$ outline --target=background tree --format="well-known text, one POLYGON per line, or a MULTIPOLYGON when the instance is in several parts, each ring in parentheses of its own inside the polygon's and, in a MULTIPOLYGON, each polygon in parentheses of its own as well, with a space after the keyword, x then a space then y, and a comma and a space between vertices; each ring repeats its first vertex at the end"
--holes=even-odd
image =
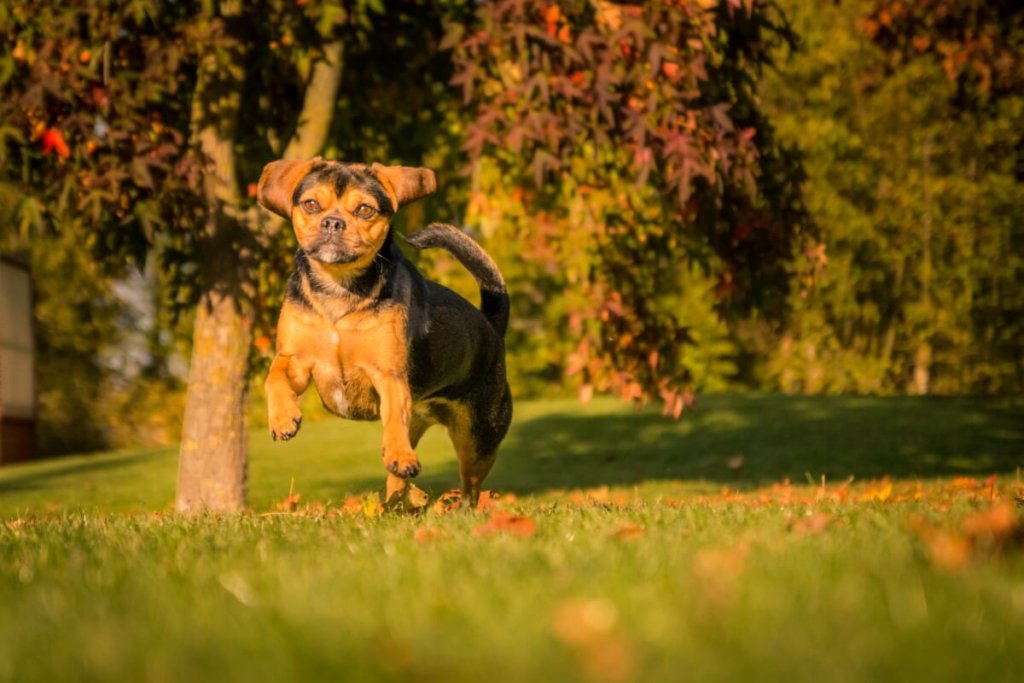
MULTIPOLYGON (((631 400, 663 400, 667 412, 677 416, 691 400, 692 371, 682 350, 692 339, 680 310, 679 290, 692 267, 715 280, 717 307, 721 313, 756 310, 779 314, 788 280, 786 262, 805 225, 799 191, 800 168, 795 157, 777 144, 756 96, 756 82, 775 45, 791 38, 772 2, 549 3, 531 0, 481 3, 468 30, 457 24, 448 40, 455 47, 456 79, 473 111, 464 146, 473 163, 468 218, 496 241, 509 241, 503 253, 517 252, 529 265, 515 281, 519 309, 513 318, 547 330, 539 371, 545 366, 581 377, 581 396, 610 389, 631 400)), ((530 343, 521 321, 510 346, 530 343)))
POLYGON ((340 75, 341 28, 364 23, 369 7, 358 3, 350 14, 336 5, 301 6, 290 2, 268 2, 242 11, 242 3, 172 3, 150 2, 76 4, 51 3, 3 8, 5 38, 14 48, 2 63, 4 160, 13 180, 29 190, 19 208, 26 223, 46 224, 88 247, 108 271, 117 275, 127 263, 143 264, 149 251, 157 253, 179 305, 198 303, 182 447, 178 509, 236 509, 244 504, 246 407, 251 342, 261 281, 256 264, 272 234, 245 192, 264 162, 279 155, 312 156, 324 145, 332 110, 315 97, 307 98, 305 111, 281 103, 302 100, 307 84, 331 102, 340 75))
POLYGON ((848 2, 828 6, 791 0, 783 4, 795 30, 803 37, 803 48, 765 79, 762 87, 782 138, 799 145, 806 155, 808 205, 823 234, 820 248, 800 256, 823 275, 814 287, 798 286, 791 296, 792 319, 781 337, 768 332, 751 345, 768 360, 762 379, 772 386, 795 391, 952 393, 965 392, 1001 393, 1020 386, 1021 301, 1018 284, 1022 277, 1019 155, 1022 105, 1020 90, 992 72, 950 70, 950 65, 971 63, 943 31, 972 32, 970 16, 989 28, 976 28, 1000 65, 1007 57, 1006 40, 1020 40, 1020 12, 965 10, 970 3, 879 3, 874 8, 848 2), (988 90, 978 73, 993 73, 988 90), (950 16, 954 4, 965 17, 950 16))

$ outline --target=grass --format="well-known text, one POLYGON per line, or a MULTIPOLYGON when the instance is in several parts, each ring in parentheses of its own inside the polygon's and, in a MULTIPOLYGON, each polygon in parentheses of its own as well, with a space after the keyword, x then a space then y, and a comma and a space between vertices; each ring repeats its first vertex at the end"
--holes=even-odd
MULTIPOLYGON (((594 680, 1010 680, 1017 678, 1024 655, 1024 556, 1014 500, 1023 491, 1018 468, 1024 464, 1024 408, 966 400, 708 396, 679 424, 608 401, 523 403, 488 486, 507 493, 489 513, 364 514, 360 501, 381 484, 377 425, 329 421, 307 424, 296 440, 282 445, 257 432, 251 438, 251 514, 190 520, 171 515, 176 450, 148 449, 68 458, 0 470, 0 681, 99 680, 594 680), (302 505, 290 515, 275 509, 293 483, 302 505)), ((419 448, 425 467, 419 484, 435 495, 456 485, 455 464, 442 431, 433 430, 419 448)))

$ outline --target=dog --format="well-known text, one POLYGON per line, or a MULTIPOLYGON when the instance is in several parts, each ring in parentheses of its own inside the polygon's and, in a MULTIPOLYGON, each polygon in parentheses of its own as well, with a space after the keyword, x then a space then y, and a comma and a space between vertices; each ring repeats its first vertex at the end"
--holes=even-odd
POLYGON ((512 419, 512 400, 506 376, 504 340, 509 318, 509 298, 504 279, 494 261, 474 240, 453 226, 434 223, 403 238, 416 249, 444 248, 472 273, 480 288, 481 304, 479 309, 448 288, 425 278, 400 252, 390 220, 401 207, 433 193, 437 187, 433 171, 423 168, 329 161, 320 159, 277 161, 267 164, 258 183, 257 199, 264 208, 291 221, 299 246, 277 328, 276 352, 265 383, 270 435, 286 441, 296 436, 302 421, 298 398, 313 382, 326 409, 348 420, 381 420, 386 500, 401 494, 422 469, 414 450, 425 431, 435 423, 446 427, 458 457, 463 503, 474 506, 512 419))

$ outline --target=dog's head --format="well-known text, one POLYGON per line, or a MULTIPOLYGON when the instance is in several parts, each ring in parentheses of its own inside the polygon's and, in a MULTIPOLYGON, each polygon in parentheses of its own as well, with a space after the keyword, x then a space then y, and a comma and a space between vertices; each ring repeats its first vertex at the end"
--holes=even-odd
POLYGON ((318 157, 311 160, 279 160, 266 165, 258 184, 258 200, 263 207, 291 221, 300 246, 308 256, 323 263, 358 268, 368 265, 383 244, 390 228, 390 219, 400 207, 433 193, 437 187, 433 171, 424 168, 355 164, 323 160, 318 157))

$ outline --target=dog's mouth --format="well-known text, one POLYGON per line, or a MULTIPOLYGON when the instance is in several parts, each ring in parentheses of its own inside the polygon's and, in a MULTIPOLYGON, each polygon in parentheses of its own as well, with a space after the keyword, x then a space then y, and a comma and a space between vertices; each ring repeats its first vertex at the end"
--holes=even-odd
POLYGON ((354 245, 335 237, 321 237, 304 249, 307 255, 321 262, 331 264, 342 264, 354 262, 363 256, 363 245, 354 245))

